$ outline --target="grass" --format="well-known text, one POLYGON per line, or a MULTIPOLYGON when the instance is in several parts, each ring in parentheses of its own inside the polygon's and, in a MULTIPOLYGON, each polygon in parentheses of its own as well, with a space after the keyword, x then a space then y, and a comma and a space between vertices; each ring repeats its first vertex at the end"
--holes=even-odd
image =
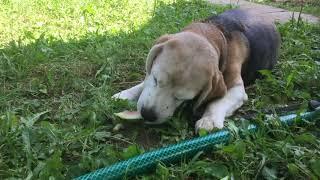
MULTIPOLYGON (((0 99, 0 179, 12 178, 33 179, 69 179, 151 149, 194 137, 194 119, 181 109, 170 122, 163 125, 152 127, 139 123, 125 123, 125 130, 113 131, 113 126, 120 121, 112 113, 135 107, 127 102, 110 100, 110 96, 120 90, 131 86, 142 80, 144 75, 144 60, 154 40, 162 34, 177 32, 191 21, 201 19, 211 14, 220 13, 231 7, 213 6, 201 1, 173 1, 169 0, 149 1, 132 0, 128 1, 97 1, 82 0, 60 1, 28 0, 21 2, 8 0, 0 2, 0 78, 1 82, 0 99)), ((158 166, 156 173, 137 177, 141 179, 187 179, 220 178, 228 176, 245 179, 250 178, 311 178, 315 179, 320 177, 319 171, 320 143, 319 124, 310 123, 303 127, 280 127, 276 125, 264 125, 260 117, 256 119, 263 127, 260 132, 243 140, 235 137, 235 143, 222 147, 217 147, 219 151, 200 154, 191 161, 184 161, 174 166, 158 166)), ((266 77, 247 89, 250 99, 238 114, 244 114, 254 111, 263 116, 262 109, 293 103, 301 103, 301 112, 309 99, 320 99, 320 68, 319 64, 320 50, 320 26, 303 23, 298 25, 294 22, 278 26, 281 33, 283 42, 279 62, 275 70, 262 72, 266 77)), ((227 127, 235 129, 234 124, 240 124, 230 120, 227 127)))

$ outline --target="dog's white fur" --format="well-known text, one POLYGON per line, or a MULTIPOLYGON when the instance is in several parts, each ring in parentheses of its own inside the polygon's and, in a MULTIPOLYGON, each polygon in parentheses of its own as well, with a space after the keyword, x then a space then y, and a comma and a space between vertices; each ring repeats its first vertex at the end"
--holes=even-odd
MULTIPOLYGON (((183 101, 198 98, 197 106, 203 104, 209 96, 216 96, 215 100, 210 100, 201 119, 196 122, 196 130, 202 129, 211 130, 215 127, 222 128, 224 123, 225 117, 231 116, 235 110, 239 108, 247 100, 247 96, 241 76, 241 63, 229 64, 237 70, 230 77, 224 77, 219 70, 219 61, 221 50, 202 36, 193 32, 181 32, 171 35, 163 36, 155 46, 151 49, 147 58, 146 67, 147 74, 144 81, 136 86, 116 94, 112 97, 117 98, 131 100, 138 100, 137 109, 140 113, 142 108, 151 108, 157 114, 157 120, 151 123, 161 123, 173 115, 174 111, 183 101), (230 82, 223 83, 227 78, 230 82)), ((234 47, 235 56, 247 51, 234 47)), ((232 48, 232 43, 230 43, 230 48, 232 48)))
MULTIPOLYGON (((248 100, 248 97, 246 93, 242 82, 239 80, 239 84, 228 90, 226 95, 223 97, 208 104, 204 114, 202 118, 196 122, 196 130, 202 129, 211 130, 215 127, 219 128, 223 128, 225 118, 231 116, 234 112, 236 110, 242 106, 244 102, 248 100)), ((143 82, 131 88, 123 91, 122 91, 114 95, 113 98, 117 98, 127 100, 135 100, 139 99, 139 97, 143 89, 143 82)))
POLYGON ((248 100, 248 97, 246 93, 242 82, 238 82, 240 83, 236 85, 228 90, 226 95, 223 97, 219 99, 208 104, 205 112, 201 119, 196 122, 196 129, 203 129, 210 130, 214 128, 215 127, 219 128, 223 128, 225 118, 231 116, 234 112, 236 110, 242 106, 244 102, 248 100))

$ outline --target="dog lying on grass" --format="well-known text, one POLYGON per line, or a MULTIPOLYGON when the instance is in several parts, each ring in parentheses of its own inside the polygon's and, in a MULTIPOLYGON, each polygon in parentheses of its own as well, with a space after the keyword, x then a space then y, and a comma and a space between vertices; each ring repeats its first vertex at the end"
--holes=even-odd
POLYGON ((194 108, 195 112, 200 106, 205 106, 205 111, 201 119, 197 121, 195 126, 196 130, 202 129, 211 130, 215 127, 223 129, 225 118, 230 116, 247 101, 248 97, 245 91, 245 85, 251 84, 259 76, 258 71, 264 69, 272 69, 276 63, 278 51, 280 46, 280 37, 273 22, 266 20, 265 17, 260 17, 242 9, 234 9, 212 17, 200 22, 195 22, 186 27, 181 32, 161 36, 155 43, 148 54, 146 62, 146 76, 143 82, 129 89, 119 92, 112 97, 117 98, 131 100, 138 100, 137 108, 146 123, 157 124, 165 122, 184 101, 195 100, 194 108))

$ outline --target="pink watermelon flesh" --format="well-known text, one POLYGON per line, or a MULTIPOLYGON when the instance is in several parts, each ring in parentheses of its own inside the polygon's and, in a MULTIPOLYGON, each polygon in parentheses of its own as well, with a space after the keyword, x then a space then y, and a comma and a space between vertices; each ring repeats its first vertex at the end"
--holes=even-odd
POLYGON ((121 112, 113 114, 121 118, 122 119, 133 120, 138 119, 142 119, 142 118, 141 114, 137 111, 128 111, 128 110, 121 112))

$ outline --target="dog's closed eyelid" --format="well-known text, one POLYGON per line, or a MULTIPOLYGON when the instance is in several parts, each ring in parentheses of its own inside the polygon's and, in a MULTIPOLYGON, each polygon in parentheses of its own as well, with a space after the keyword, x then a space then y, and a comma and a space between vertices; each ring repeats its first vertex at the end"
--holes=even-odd
POLYGON ((153 77, 151 77, 153 82, 156 87, 165 88, 167 85, 165 80, 164 77, 160 76, 155 76, 154 74, 150 75, 153 77))
POLYGON ((156 87, 158 84, 157 78, 153 75, 154 76, 152 76, 156 87))

